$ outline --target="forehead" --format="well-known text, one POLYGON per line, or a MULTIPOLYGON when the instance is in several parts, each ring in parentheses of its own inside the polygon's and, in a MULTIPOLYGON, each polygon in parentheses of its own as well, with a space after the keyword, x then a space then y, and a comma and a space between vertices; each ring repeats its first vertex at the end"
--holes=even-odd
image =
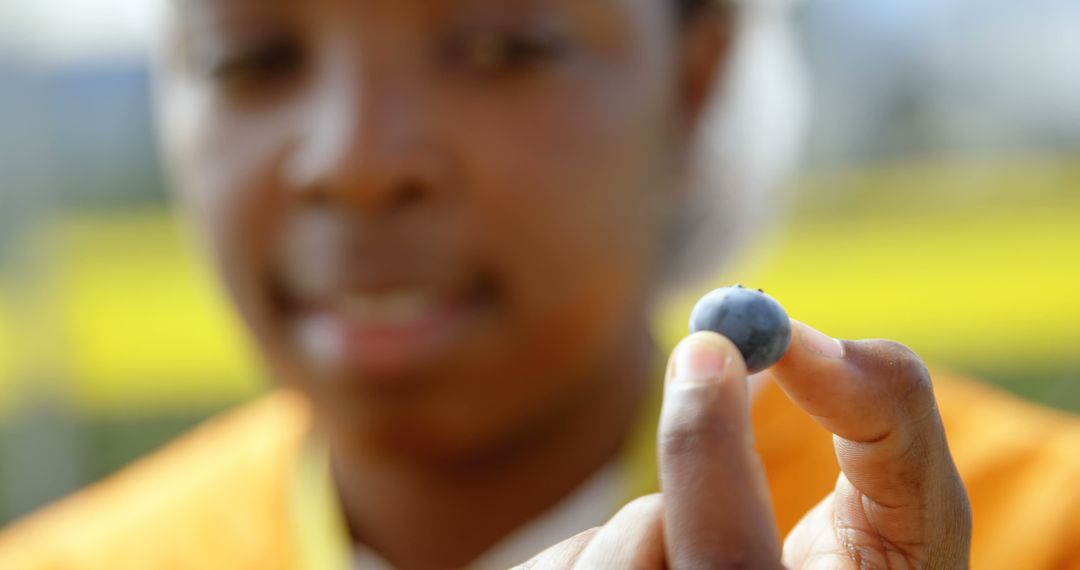
POLYGON ((657 9, 668 10, 667 6, 677 0, 169 0, 175 14, 189 18, 204 14, 214 14, 220 16, 256 16, 260 14, 297 14, 305 12, 332 10, 342 17, 358 14, 378 14, 436 18, 464 13, 477 13, 496 12, 502 14, 524 14, 547 11, 586 16, 601 16, 612 17, 631 12, 655 14, 657 9))
POLYGON ((233 37, 257 36, 287 27, 302 26, 310 34, 320 35, 324 24, 340 29, 360 30, 367 27, 361 37, 385 36, 385 32, 406 34, 414 40, 426 38, 436 40, 455 25, 546 25, 572 33, 587 45, 606 50, 626 51, 660 42, 666 45, 675 13, 673 0, 169 0, 173 6, 169 37, 173 38, 172 44, 190 45, 203 36, 216 37, 221 32, 233 37))
MULTIPOLYGON (((370 12, 380 8, 384 11, 396 11, 416 13, 425 12, 445 12, 453 10, 495 8, 512 11, 551 7, 580 5, 633 4, 633 0, 629 2, 622 0, 533 0, 171 0, 171 4, 182 13, 194 13, 205 10, 230 11, 251 11, 293 8, 333 8, 339 10, 355 9, 370 12)), ((665 0, 646 0, 652 2, 665 0)))
POLYGON ((295 0, 170 0, 172 14, 179 16, 182 20, 187 21, 210 15, 218 17, 230 16, 234 17, 245 16, 255 16, 268 13, 285 13, 290 10, 297 11, 307 4, 326 4, 325 0, 311 0, 307 2, 295 0))

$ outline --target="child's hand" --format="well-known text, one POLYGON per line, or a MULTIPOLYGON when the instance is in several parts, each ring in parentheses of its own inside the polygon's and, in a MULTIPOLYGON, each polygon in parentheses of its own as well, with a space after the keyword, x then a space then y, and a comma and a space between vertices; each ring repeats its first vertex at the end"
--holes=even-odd
POLYGON ((972 518, 967 495, 951 457, 926 368, 918 357, 902 346, 888 341, 837 342, 796 321, 792 346, 770 372, 792 400, 834 434, 835 447, 842 473, 834 490, 797 525, 781 548, 772 514, 765 475, 754 449, 745 366, 736 348, 724 337, 707 332, 693 334, 676 347, 669 365, 665 399, 660 425, 660 468, 663 494, 641 498, 627 505, 607 523, 554 546, 526 563, 524 568, 967 568, 972 518))

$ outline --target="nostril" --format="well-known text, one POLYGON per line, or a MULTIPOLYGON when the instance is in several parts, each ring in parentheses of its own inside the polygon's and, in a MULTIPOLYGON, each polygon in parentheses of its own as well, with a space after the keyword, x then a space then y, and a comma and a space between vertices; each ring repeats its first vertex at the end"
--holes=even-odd
POLYGON ((410 181, 401 185, 395 194, 392 201, 392 208, 396 210, 402 210, 414 205, 422 200, 425 193, 425 191, 421 184, 414 181, 410 181))
POLYGON ((296 193, 299 202, 311 206, 323 206, 329 204, 331 200, 328 189, 324 185, 318 184, 313 184, 303 187, 300 191, 296 193))

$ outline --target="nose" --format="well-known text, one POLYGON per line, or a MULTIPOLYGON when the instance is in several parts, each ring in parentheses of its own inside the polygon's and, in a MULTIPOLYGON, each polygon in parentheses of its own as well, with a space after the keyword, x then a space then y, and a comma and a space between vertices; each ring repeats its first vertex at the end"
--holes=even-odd
POLYGON ((333 203, 374 214, 400 210, 431 199, 446 183, 448 162, 436 148, 431 135, 430 120, 423 108, 424 93, 418 77, 411 76, 402 66, 372 57, 365 59, 340 49, 328 55, 303 112, 299 128, 298 142, 286 166, 290 186, 301 200, 333 203))

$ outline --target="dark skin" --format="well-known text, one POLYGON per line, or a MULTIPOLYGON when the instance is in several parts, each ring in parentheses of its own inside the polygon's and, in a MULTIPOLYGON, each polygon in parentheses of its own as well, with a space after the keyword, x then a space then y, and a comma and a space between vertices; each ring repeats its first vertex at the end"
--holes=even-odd
MULTIPOLYGON (((396 2, 377 0, 178 0, 171 20, 169 53, 159 87, 163 140, 176 183, 199 220, 236 305, 275 372, 310 397, 331 449, 334 475, 353 537, 401 568, 459 567, 556 502, 617 455, 647 391, 653 365, 647 313, 678 207, 688 150, 714 78, 724 64, 731 21, 723 9, 705 9, 682 24, 672 2, 656 0, 411 0, 396 2)), ((687 480, 726 456, 704 448, 698 461, 661 464, 667 498, 662 509, 639 509, 628 529, 655 529, 662 515, 696 521, 687 480)), ((665 552, 662 533, 629 531, 650 552, 665 552)), ((760 474, 743 474, 714 488, 760 487, 760 474)), ((757 502, 744 512, 753 520, 768 520, 757 502)), ((683 550, 668 540, 667 553, 683 550)))

